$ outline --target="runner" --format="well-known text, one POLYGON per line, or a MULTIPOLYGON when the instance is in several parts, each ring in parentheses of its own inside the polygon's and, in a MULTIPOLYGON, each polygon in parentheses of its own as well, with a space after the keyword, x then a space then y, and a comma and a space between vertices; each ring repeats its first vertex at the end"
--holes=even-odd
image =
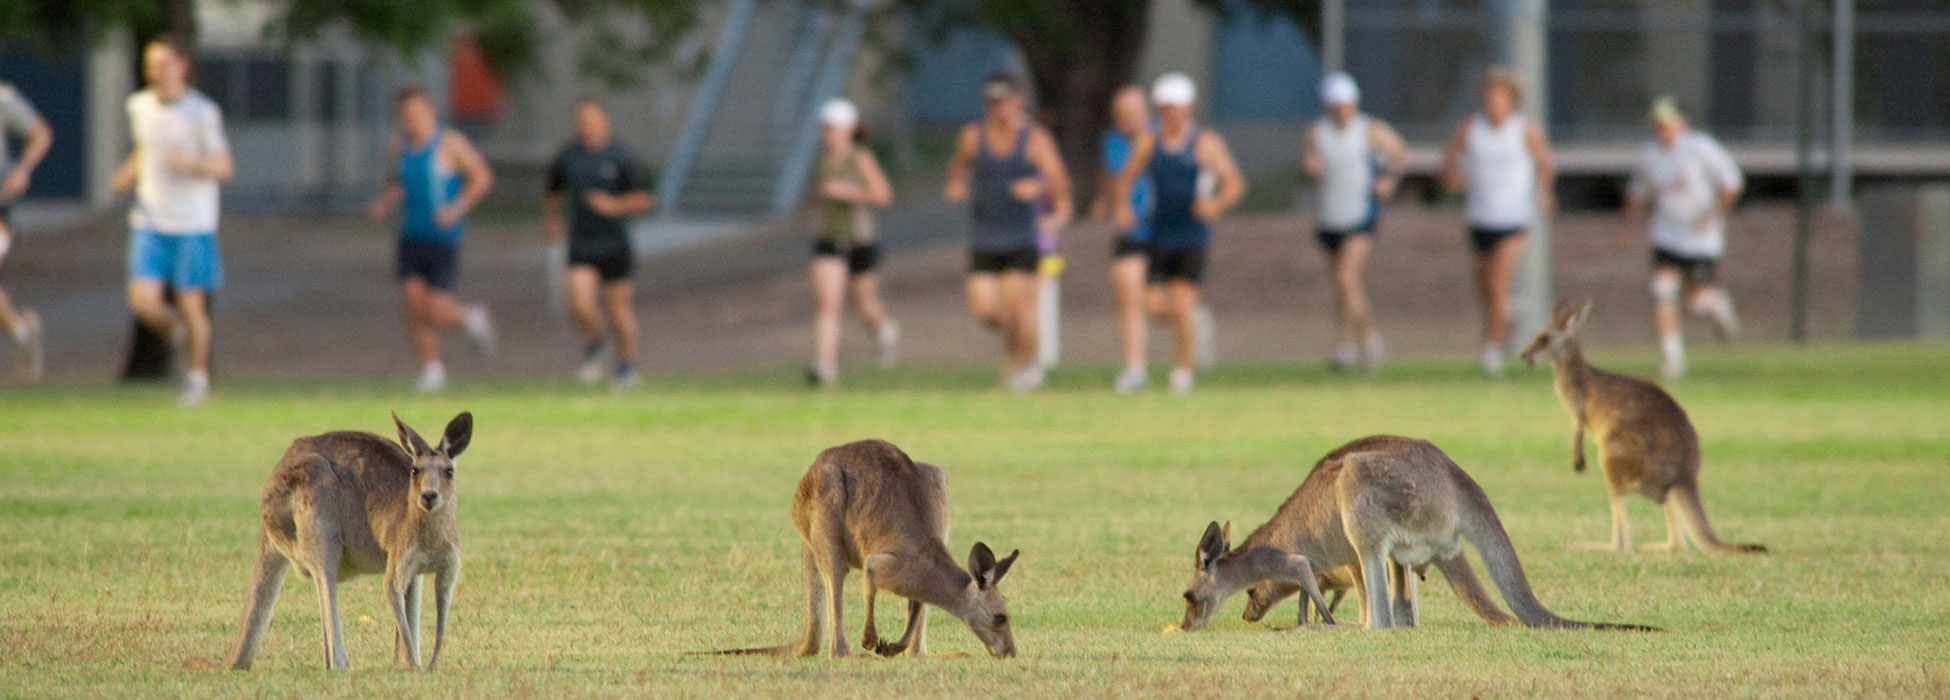
POLYGON ((1335 286, 1338 336, 1329 365, 1336 371, 1346 371, 1358 363, 1369 372, 1380 368, 1384 343, 1376 327, 1364 287, 1363 271, 1372 248, 1381 202, 1392 197, 1407 166, 1407 151, 1402 137, 1385 121, 1358 111, 1359 89, 1352 77, 1338 71, 1323 78, 1319 92, 1326 112, 1307 132, 1303 155, 1305 173, 1316 180, 1317 239, 1331 266, 1335 286))
POLYGON ((131 209, 128 296, 131 309, 143 324, 172 342, 172 355, 185 365, 179 403, 196 406, 207 401, 210 389, 208 367, 212 333, 207 296, 222 286, 223 270, 216 232, 219 218, 219 184, 232 178, 234 167, 217 104, 187 85, 190 55, 175 39, 167 36, 150 41, 143 49, 143 71, 150 88, 132 94, 126 104, 134 147, 111 181, 117 191, 135 190, 135 203, 131 209), (165 286, 176 288, 175 305, 165 302, 165 286))
POLYGON ((1040 389, 1044 376, 1037 357, 1039 230, 1059 230, 1071 219, 1070 182, 1054 140, 1047 131, 1029 122, 1020 83, 1007 73, 990 76, 983 84, 984 116, 980 123, 967 125, 959 136, 956 153, 948 165, 944 196, 950 202, 971 202, 971 264, 966 288, 971 311, 981 323, 1000 334, 1006 353, 1005 386, 1016 393, 1040 389), (1050 201, 1050 212, 1039 222, 1038 199, 1050 201))
POLYGON ((1155 133, 1140 136, 1117 184, 1118 221, 1122 225, 1135 225, 1137 218, 1129 200, 1137 179, 1148 176, 1157 198, 1146 224, 1151 234, 1148 269, 1150 306, 1169 318, 1175 330, 1175 365, 1168 382, 1173 393, 1186 394, 1192 390, 1194 370, 1197 365, 1199 291, 1207 256, 1211 223, 1238 204, 1246 192, 1246 183, 1223 139, 1214 131, 1200 128, 1192 119, 1197 85, 1182 73, 1169 73, 1156 80, 1150 93, 1160 119, 1155 133))
POLYGON ((1671 96, 1661 96, 1654 101, 1649 116, 1655 136, 1640 147, 1638 161, 1628 186, 1624 210, 1628 231, 1641 220, 1649 202, 1653 213, 1649 224, 1653 264, 1650 287, 1655 304, 1655 321, 1663 356, 1662 375, 1671 380, 1684 375, 1685 362, 1679 301, 1683 283, 1688 309, 1711 320, 1723 341, 1738 335, 1738 323, 1731 298, 1715 282, 1715 267, 1725 248, 1726 216, 1743 192, 1744 176, 1727 151, 1711 136, 1688 128, 1688 122, 1671 96))
POLYGON ((543 202, 544 235, 550 241, 568 241, 568 266, 567 288, 571 316, 584 341, 584 359, 577 376, 583 384, 598 384, 607 372, 612 352, 606 338, 605 317, 615 333, 613 388, 624 390, 634 388, 640 379, 634 367, 638 344, 638 326, 633 304, 634 253, 628 231, 629 219, 651 209, 654 199, 645 188, 642 167, 628 147, 612 139, 610 115, 592 98, 584 98, 575 105, 575 139, 558 152, 547 174, 543 202), (561 202, 566 192, 573 212, 565 227, 561 202), (603 300, 599 311, 598 292, 603 300))
POLYGON ((402 131, 392 147, 396 167, 389 175, 389 183, 367 209, 373 221, 382 221, 396 206, 402 210, 397 270, 408 327, 408 336, 422 368, 415 389, 423 394, 441 391, 446 386, 446 372, 441 361, 438 330, 460 325, 485 355, 493 353, 496 343, 495 329, 486 304, 463 305, 451 294, 459 272, 459 246, 464 235, 464 217, 490 189, 494 178, 486 163, 464 135, 439 124, 433 102, 424 90, 411 87, 399 91, 395 102, 402 131))
MULTIPOLYGON (((1114 380, 1113 387, 1118 394, 1129 394, 1143 390, 1148 382, 1146 361, 1147 325, 1145 304, 1146 252, 1150 236, 1146 226, 1152 199, 1150 181, 1141 175, 1132 185, 1130 205, 1136 214, 1131 226, 1121 228, 1112 243, 1110 277, 1117 304, 1117 327, 1125 365, 1114 380)), ((1110 219, 1115 210, 1116 175, 1123 171, 1136 141, 1149 132, 1152 118, 1142 87, 1128 86, 1116 92, 1111 105, 1113 128, 1105 132, 1101 144, 1102 171, 1097 196, 1092 205, 1093 218, 1110 219)))
POLYGON ((1484 341, 1479 364, 1486 376, 1501 376, 1510 315, 1509 284, 1524 251, 1526 230, 1540 213, 1547 214, 1555 210, 1554 194, 1555 165, 1544 131, 1516 112, 1523 99, 1522 81, 1510 70, 1498 67, 1489 70, 1481 88, 1482 111, 1457 127, 1445 149, 1441 171, 1443 180, 1450 189, 1465 189, 1465 210, 1475 261, 1477 292, 1485 316, 1484 341))
POLYGON ((889 317, 880 297, 876 272, 880 255, 873 210, 888 207, 894 198, 891 187, 871 149, 867 147, 857 107, 846 99, 834 98, 821 107, 822 151, 818 192, 821 221, 809 273, 815 306, 814 332, 815 340, 814 359, 808 369, 808 381, 826 388, 836 382, 843 302, 850 289, 855 307, 875 337, 879 368, 888 369, 894 365, 900 332, 898 323, 889 317))
MULTIPOLYGON (((9 208, 29 190, 33 173, 47 153, 53 142, 52 130, 31 103, 10 84, 0 81, 0 139, 11 133, 23 139, 19 159, 10 165, 11 155, 4 143, 0 143, 0 209, 0 264, 4 264, 13 236, 9 208)), ((14 343, 17 372, 20 380, 31 383, 39 381, 44 371, 42 320, 32 308, 23 306, 17 309, 11 302, 4 289, 0 287, 0 330, 5 330, 14 343)))

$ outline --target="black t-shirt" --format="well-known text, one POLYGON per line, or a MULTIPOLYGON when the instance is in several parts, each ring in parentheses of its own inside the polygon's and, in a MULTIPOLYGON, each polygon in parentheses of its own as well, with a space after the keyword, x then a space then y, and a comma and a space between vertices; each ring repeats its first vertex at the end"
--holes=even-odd
POLYGON ((602 216, 588 207, 585 196, 594 189, 617 195, 639 191, 644 187, 641 168, 629 149, 613 141, 598 151, 589 151, 576 142, 565 146, 554 159, 547 175, 545 188, 550 194, 566 193, 572 209, 569 230, 571 255, 601 255, 630 252, 627 218, 602 216))

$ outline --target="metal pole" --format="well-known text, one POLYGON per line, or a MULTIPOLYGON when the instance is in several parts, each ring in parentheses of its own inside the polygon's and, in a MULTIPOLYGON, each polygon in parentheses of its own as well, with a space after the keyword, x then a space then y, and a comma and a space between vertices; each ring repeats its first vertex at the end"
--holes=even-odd
POLYGON ((1323 0, 1321 7, 1322 40, 1320 45, 1322 69, 1323 74, 1337 72, 1345 70, 1346 23, 1346 0, 1323 0))
POLYGON ((1853 137, 1854 39, 1855 0, 1834 0, 1833 7, 1832 83, 1830 163, 1830 205, 1838 207, 1848 206, 1852 195, 1852 141, 1853 137))
POLYGON ((1815 107, 1814 95, 1815 61, 1814 47, 1818 38, 1815 32, 1816 0, 1799 0, 1797 58, 1798 62, 1796 136, 1797 193, 1792 275, 1790 338, 1797 342, 1805 342, 1808 305, 1808 251, 1815 197, 1816 176, 1812 153, 1815 107))
MULTIPOLYGON (((1527 88, 1523 108, 1526 117, 1541 128, 1547 128, 1549 123, 1547 0, 1505 0, 1503 36, 1505 40, 1504 59, 1509 68, 1520 76, 1527 88)), ((1551 306, 1551 219, 1540 207, 1527 231, 1524 255, 1511 288, 1512 323, 1505 344, 1512 348, 1530 337, 1547 323, 1551 306)))

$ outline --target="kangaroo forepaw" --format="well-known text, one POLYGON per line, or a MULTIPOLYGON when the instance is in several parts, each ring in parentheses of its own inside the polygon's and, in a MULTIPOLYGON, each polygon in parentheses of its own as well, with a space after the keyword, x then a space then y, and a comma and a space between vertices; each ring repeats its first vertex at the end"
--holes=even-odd
POLYGON ((1586 461, 1581 457, 1574 460, 1573 467, 1574 472, 1581 473, 1586 470, 1587 466, 1586 461))
POLYGON ((898 655, 907 650, 906 646, 897 643, 879 639, 875 634, 864 634, 862 640, 862 648, 866 651, 884 657, 890 657, 898 655))

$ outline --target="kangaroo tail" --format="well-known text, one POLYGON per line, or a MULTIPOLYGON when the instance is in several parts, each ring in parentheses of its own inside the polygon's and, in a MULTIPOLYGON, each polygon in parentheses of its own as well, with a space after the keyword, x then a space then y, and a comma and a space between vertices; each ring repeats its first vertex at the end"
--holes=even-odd
POLYGON ((235 642, 227 663, 228 668, 245 671, 252 665, 259 641, 267 628, 289 567, 289 561, 271 544, 268 534, 260 532, 248 599, 242 615, 241 630, 235 642))
POLYGON ((1463 495, 1470 503, 1463 514, 1462 523, 1465 536, 1474 544, 1482 558, 1491 578, 1499 589, 1505 602, 1525 626, 1535 627, 1652 631, 1658 628, 1632 624, 1583 622, 1559 617, 1543 605, 1536 597, 1506 532, 1484 493, 1473 481, 1464 481, 1463 495))
POLYGON ((1766 547, 1757 543, 1728 543, 1718 537, 1706 517, 1696 486, 1677 486, 1668 491, 1667 498, 1674 499, 1670 507, 1675 507, 1688 536, 1703 549, 1721 553, 1748 553, 1757 554, 1766 553, 1766 547))
POLYGON ((792 646, 791 644, 768 647, 716 650, 690 652, 686 655, 701 656, 713 655, 736 656, 770 656, 783 658, 791 656, 792 646))
POLYGON ((1520 624, 1520 620, 1504 612, 1490 596, 1468 561, 1466 554, 1459 550, 1454 555, 1436 559, 1435 564, 1465 607, 1492 625, 1499 626, 1520 624))

